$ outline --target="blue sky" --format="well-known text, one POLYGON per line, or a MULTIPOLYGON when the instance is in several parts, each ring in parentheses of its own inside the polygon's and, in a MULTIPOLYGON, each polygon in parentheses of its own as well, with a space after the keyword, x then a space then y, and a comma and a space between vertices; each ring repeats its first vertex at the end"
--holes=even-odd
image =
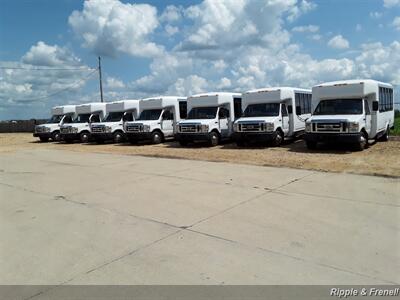
POLYGON ((39 118, 48 116, 51 106, 67 103, 81 103, 99 100, 97 74, 90 69, 96 67, 98 54, 102 56, 105 100, 147 97, 160 94, 183 95, 213 90, 230 91, 243 91, 254 88, 282 85, 306 87, 325 81, 353 78, 372 78, 392 83, 400 95, 400 0, 225 0, 203 1, 148 1, 140 2, 109 0, 92 0, 88 2, 69 0, 52 0, 20 1, 1 0, 0 5, 0 66, 14 69, 0 69, 0 119, 39 118))

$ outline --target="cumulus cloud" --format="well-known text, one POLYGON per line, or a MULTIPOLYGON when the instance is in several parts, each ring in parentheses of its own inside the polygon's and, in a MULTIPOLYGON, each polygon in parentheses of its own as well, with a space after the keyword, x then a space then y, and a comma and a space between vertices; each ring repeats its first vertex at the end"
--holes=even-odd
MULTIPOLYGON (((54 103, 58 104, 65 103, 65 97, 73 97, 86 84, 85 80, 94 70, 82 64, 79 58, 68 49, 57 45, 49 45, 41 41, 31 47, 29 51, 22 56, 21 61, 2 61, 0 65, 14 69, 0 70, 0 102, 2 106, 12 107, 27 106, 35 105, 42 110, 47 103, 54 103), (41 69, 36 71, 28 69, 41 69), (47 97, 54 94, 54 97, 47 97), (62 93, 58 92, 65 91, 62 93)), ((24 113, 31 113, 27 111, 24 113)))
POLYGON ((313 25, 309 25, 305 26, 297 26, 293 28, 292 29, 293 32, 298 32, 302 33, 304 32, 315 33, 319 31, 319 26, 313 25))
POLYGON ((348 40, 347 40, 341 35, 337 35, 328 41, 328 46, 335 49, 345 49, 349 48, 349 44, 348 40))
POLYGON ((166 22, 171 23, 179 21, 182 17, 183 11, 185 10, 181 7, 179 7, 172 5, 168 5, 163 12, 160 17, 160 21, 162 22, 166 22))
POLYGON ((389 8, 391 8, 396 6, 400 6, 400 0, 384 0, 384 7, 389 8))
POLYGON ((124 82, 116 78, 112 77, 107 77, 105 85, 106 88, 113 89, 118 89, 125 88, 125 86, 124 82))
POLYGON ((70 16, 68 20, 69 24, 73 30, 79 37, 83 39, 83 46, 92 50, 98 55, 115 56, 120 53, 126 53, 134 56, 145 57, 150 57, 159 55, 163 52, 163 47, 154 43, 150 39, 151 35, 159 24, 157 16, 157 11, 155 7, 147 4, 135 4, 123 3, 117 0, 97 0, 93 1, 84 1, 83 11, 74 11, 70 16))
POLYGON ((396 17, 395 17, 392 23, 392 25, 396 30, 400 31, 400 16, 396 17))
POLYGON ((172 26, 169 24, 168 23, 165 27, 165 30, 168 36, 172 36, 178 33, 179 32, 179 28, 176 26, 172 26))
POLYGON ((376 19, 378 19, 382 17, 383 13, 382 12, 378 12, 376 11, 374 12, 370 12, 370 14, 369 14, 371 18, 376 19))
POLYGON ((51 67, 67 65, 71 65, 75 66, 81 64, 80 59, 76 57, 73 53, 66 48, 61 47, 57 45, 48 45, 41 41, 40 41, 35 45, 31 46, 30 50, 22 57, 22 62, 26 64, 51 67))

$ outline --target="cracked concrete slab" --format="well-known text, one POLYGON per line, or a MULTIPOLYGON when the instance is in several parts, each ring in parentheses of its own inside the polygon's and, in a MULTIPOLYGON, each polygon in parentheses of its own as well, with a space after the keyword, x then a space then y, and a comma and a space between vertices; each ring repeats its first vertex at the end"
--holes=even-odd
POLYGON ((148 157, 37 149, 0 155, 0 233, 6 242, 0 245, 0 284, 285 284, 371 284, 399 282, 399 210, 398 203, 399 183, 398 179, 254 166, 148 157))

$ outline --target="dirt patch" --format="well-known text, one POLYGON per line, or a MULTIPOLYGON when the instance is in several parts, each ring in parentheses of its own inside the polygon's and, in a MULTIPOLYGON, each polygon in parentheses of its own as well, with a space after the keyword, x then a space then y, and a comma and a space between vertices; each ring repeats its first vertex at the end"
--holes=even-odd
POLYGON ((156 145, 105 144, 101 145, 93 144, 87 144, 41 143, 29 133, 13 133, 11 134, 0 134, 0 153, 11 152, 23 149, 58 149, 82 152, 113 153, 118 154, 151 156, 169 158, 177 158, 212 161, 238 163, 266 166, 274 166, 337 172, 342 172, 396 177, 400 177, 400 141, 394 140, 387 142, 378 142, 362 152, 355 152, 345 147, 325 147, 312 151, 307 149, 304 142, 300 140, 275 148, 262 147, 240 148, 233 144, 226 144, 212 148, 204 147, 200 145, 184 148, 173 142, 156 145))

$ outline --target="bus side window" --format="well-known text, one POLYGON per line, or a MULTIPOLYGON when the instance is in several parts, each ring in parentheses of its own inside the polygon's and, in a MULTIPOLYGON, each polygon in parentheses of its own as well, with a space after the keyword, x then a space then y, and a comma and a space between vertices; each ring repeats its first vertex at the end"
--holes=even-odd
POLYGON ((371 114, 370 111, 369 105, 367 100, 365 99, 364 98, 365 113, 366 115, 370 115, 371 114))
POLYGON ((288 114, 287 109, 285 104, 282 104, 281 107, 281 111, 282 117, 287 116, 288 116, 288 114))
POLYGON ((179 113, 180 119, 186 119, 187 115, 187 101, 179 101, 179 113))

